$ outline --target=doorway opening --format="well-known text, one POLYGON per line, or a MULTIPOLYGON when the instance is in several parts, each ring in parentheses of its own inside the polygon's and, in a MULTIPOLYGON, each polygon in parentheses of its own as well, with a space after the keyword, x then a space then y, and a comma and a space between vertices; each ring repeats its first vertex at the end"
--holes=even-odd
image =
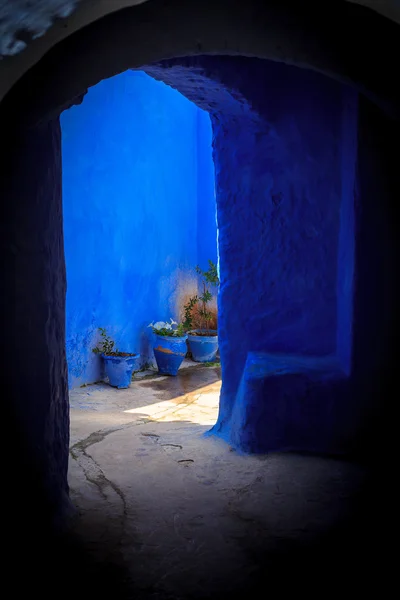
MULTIPOLYGON (((211 123, 209 115, 170 87, 141 71, 126 71, 91 88, 80 105, 72 107, 61 115, 62 143, 64 232, 67 274, 66 341, 70 388, 93 383, 102 379, 101 359, 91 351, 98 341, 98 327, 105 327, 121 351, 140 354, 135 370, 155 364, 150 323, 160 321, 183 322, 185 305, 190 298, 199 294, 199 279, 195 268, 207 269, 209 260, 217 264, 217 234, 211 123)), ((216 289, 213 289, 213 320, 216 325, 216 289)))
MULTIPOLYGON (((399 124, 378 109, 374 102, 398 117, 399 101, 394 74, 399 36, 396 29, 351 3, 335 3, 308 11, 294 9, 289 3, 228 3, 216 0, 203 3, 155 0, 96 21, 57 44, 16 85, 1 104, 5 177, 0 183, 5 202, 2 242, 4 250, 3 335, 8 344, 3 366, 8 386, 5 407, 10 409, 14 439, 9 522, 18 522, 31 552, 30 573, 39 577, 44 563, 74 595, 77 588, 71 578, 77 565, 83 574, 87 566, 73 552, 65 562, 51 541, 42 555, 35 540, 43 538, 43 527, 69 506, 66 478, 69 424, 64 330, 65 286, 61 204, 61 142, 58 115, 100 80, 122 71, 173 56, 212 54, 216 64, 195 64, 190 77, 195 81, 198 100, 213 104, 213 128, 217 138, 216 184, 219 209, 222 305, 227 314, 220 314, 224 377, 218 433, 229 433, 233 406, 250 410, 235 413, 236 433, 247 424, 254 450, 297 447, 329 453, 345 449, 373 457, 382 473, 393 438, 386 427, 394 410, 382 381, 393 382, 391 344, 396 303, 393 299, 396 270, 389 204, 396 205, 399 187, 395 148, 399 124), (270 350, 271 342, 283 339, 291 345, 281 349, 317 352, 336 345, 350 385, 340 388, 328 381, 288 388, 297 376, 279 368, 271 383, 286 382, 281 388, 262 387, 250 398, 239 394, 248 352, 270 350), (337 278, 333 277, 335 258, 325 243, 324 215, 332 210, 339 228, 337 278), (296 243, 308 250, 309 268, 290 270, 297 252, 296 243), (284 266, 287 277, 277 277, 268 259, 271 247, 284 266), (265 58, 313 69, 315 74, 268 63, 265 58), (330 180, 334 194, 348 199, 339 209, 324 187, 330 180), (291 221, 283 217, 299 207, 314 208, 308 221, 300 210, 291 221), (218 58, 218 54, 239 58, 245 69, 218 58), (337 78, 337 83, 318 76, 316 71, 337 78), (263 58, 261 69, 249 57, 263 58), (312 393, 317 389, 327 393, 322 399, 312 393), (306 294, 310 282, 315 284, 315 293, 306 294), (310 330, 313 314, 320 326, 310 330), (382 44, 370 43, 380 32, 382 44), (352 91, 338 83, 353 83, 352 91), (340 328, 331 317, 340 316, 340 328), (291 178, 297 185, 283 186, 291 178), (360 35, 354 47, 354 30, 360 35), (291 235, 297 224, 298 238, 291 235)), ((114 436, 129 436, 130 431, 108 429, 81 446, 82 453, 96 456, 102 438, 112 462, 106 471, 94 463, 86 479, 98 487, 100 498, 110 500, 111 510, 104 512, 106 530, 110 524, 133 525, 125 556, 135 570, 147 559, 165 570, 148 572, 155 583, 183 574, 173 587, 179 593, 160 597, 196 597, 190 583, 196 573, 200 598, 213 589, 216 596, 253 591, 274 579, 280 587, 287 579, 309 585, 309 566, 331 579, 331 564, 352 565, 352 580, 358 581, 351 557, 360 550, 362 568, 371 563, 371 518, 376 508, 372 500, 355 546, 346 535, 325 536, 326 544, 306 553, 309 527, 337 514, 337 499, 346 497, 335 483, 346 479, 340 469, 323 484, 319 460, 283 455, 264 461, 236 455, 224 446, 227 460, 268 466, 266 478, 258 474, 228 493, 217 467, 213 479, 189 469, 197 462, 178 463, 183 469, 176 508, 148 471, 127 504, 130 471, 139 467, 152 442, 167 457, 178 451, 172 439, 161 443, 148 428, 135 456, 119 456, 114 436), (153 522, 137 512, 139 494, 142 507, 158 496, 161 504, 157 557, 153 522), (203 513, 191 514, 192 498, 182 507, 189 472, 196 481, 196 500, 203 513), (149 544, 141 546, 135 522, 144 524, 149 544), (282 547, 295 549, 289 564, 282 547), (212 497, 226 500, 211 510, 212 497), (322 511, 315 518, 316 492, 322 511)), ((103 579, 85 574, 90 595, 95 582, 104 596, 103 579)), ((163 75, 182 79, 190 64, 163 75)), ((121 550, 121 536, 112 529, 115 548, 121 550)))
MULTIPOLYGON (((353 320, 354 313, 369 321, 369 315, 386 301, 385 294, 365 294, 371 287, 371 266, 375 268, 373 283, 382 281, 379 259, 372 263, 359 246, 373 232, 378 238, 381 259, 388 253, 381 230, 376 232, 375 204, 368 183, 376 193, 385 178, 378 172, 371 148, 386 121, 351 89, 307 72, 246 58, 200 58, 195 65, 174 63, 151 67, 152 72, 194 93, 199 104, 213 104, 212 118, 218 211, 221 304, 220 323, 224 376, 218 423, 213 430, 239 447, 255 452, 294 448, 335 454, 352 444, 359 425, 356 402, 360 396, 360 383, 367 381, 365 365, 373 367, 377 356, 364 353, 366 345, 360 334, 364 324, 353 320), (377 170, 377 176, 357 181, 364 193, 362 214, 354 210, 355 160, 377 170), (286 364, 271 363, 276 369, 269 373, 259 367, 271 350, 291 357, 286 364), (332 358, 341 368, 341 380, 331 376, 332 358), (352 264, 356 255, 359 278, 353 278, 352 264), (354 222, 358 224, 362 237, 354 240, 354 222), (365 146, 360 150, 357 136, 365 134, 365 146), (292 371, 307 366, 307 374, 292 371), (237 438, 225 436, 231 427, 237 438), (368 135, 373 124, 372 143, 368 135)), ((207 446, 209 453, 201 465, 189 434, 182 445, 167 430, 169 422, 157 423, 137 412, 126 412, 126 423, 103 421, 102 411, 92 411, 97 431, 82 431, 82 439, 73 444, 71 466, 83 469, 82 482, 91 495, 94 485, 98 491, 99 508, 85 513, 95 533, 115 545, 111 549, 136 569, 143 557, 151 566, 140 581, 144 586, 155 580, 162 588, 167 576, 168 593, 179 589, 185 597, 195 593, 188 578, 182 583, 182 563, 197 572, 196 589, 200 590, 205 580, 209 589, 219 580, 219 590, 236 589, 255 573, 245 555, 254 551, 260 531, 271 531, 269 515, 264 513, 266 497, 273 501, 277 484, 290 497, 295 472, 300 496, 310 481, 301 478, 314 465, 315 494, 321 489, 321 467, 329 489, 332 472, 329 461, 281 455, 276 462, 241 456, 214 436, 207 446), (123 438, 132 440, 132 426, 142 429, 129 453, 121 453, 123 438), (163 469, 147 467, 155 453, 162 460, 163 469), (251 537, 244 523, 256 523, 251 537), (227 537, 231 542, 223 564, 227 537), (95 520, 101 514, 103 529, 95 520), (277 477, 271 480, 269 465, 277 477), (168 566, 160 560, 168 554, 168 566), (281 473, 287 476, 281 487, 281 473), (171 498, 173 476, 176 484, 171 498), (229 470, 229 483, 223 479, 229 470)), ((29 319, 33 309, 22 310, 29 299, 20 294, 17 307, 27 334, 44 331, 39 349, 29 361, 43 404, 33 412, 46 444, 38 448, 44 459, 52 457, 48 486, 55 496, 69 492, 65 481, 67 425, 64 389, 64 294, 61 205, 60 182, 60 130, 57 118, 30 132, 24 140, 26 156, 35 152, 35 162, 17 163, 26 176, 14 181, 12 190, 24 210, 18 233, 26 260, 16 263, 20 279, 37 288, 36 331, 29 319), (19 186, 27 186, 39 196, 36 204, 19 186)), ((296 504, 288 503, 276 511, 277 528, 271 536, 283 536, 279 523, 286 523, 285 544, 310 518, 303 512, 292 522, 296 504)), ((351 483, 358 479, 351 466, 339 475, 351 483)), ((375 324, 375 340, 383 344, 381 329, 375 324)), ((325 493, 317 499, 325 516, 325 493)), ((270 538, 266 535, 259 550, 263 552, 270 538)), ((261 580, 264 571, 258 564, 261 580)))
MULTIPOLYGON (((203 362, 197 362, 189 342, 184 343, 185 355, 176 379, 159 372, 155 348, 164 342, 149 324, 174 322, 173 330, 183 327, 185 334, 199 326, 202 306, 198 299, 203 293, 201 272, 218 267, 217 232, 211 120, 208 114, 177 91, 142 71, 130 70, 100 83, 89 91, 81 103, 63 112, 60 119, 62 134, 64 236, 67 278, 66 323, 66 345, 71 412, 71 438, 73 443, 81 442, 80 428, 86 417, 85 434, 92 421, 94 433, 98 424, 92 413, 102 414, 102 428, 145 418, 192 422, 210 427, 217 421, 220 384, 219 354, 203 362), (108 380, 103 354, 94 352, 101 344, 101 328, 114 341, 119 351, 135 355, 131 383, 125 382, 129 389, 125 393, 115 388, 115 382, 108 380)), ((210 297, 206 305, 209 330, 217 330, 217 302, 218 284, 206 284, 210 297)))
MULTIPOLYGON (((251 536, 246 526, 238 525, 237 515, 247 513, 252 522, 264 523, 265 499, 277 485, 289 493, 293 486, 293 475, 281 481, 282 473, 314 470, 313 481, 322 468, 328 489, 332 466, 320 461, 281 455, 274 464, 276 477, 269 477, 270 459, 240 455, 240 451, 264 454, 277 448, 325 451, 338 448, 347 441, 331 420, 334 405, 336 423, 347 420, 343 409, 352 351, 352 266, 354 261, 353 196, 357 132, 357 96, 352 90, 317 75, 251 58, 205 57, 174 59, 143 69, 149 75, 177 89, 201 108, 210 109, 213 138, 221 288, 219 317, 223 382, 220 397, 208 369, 202 372, 201 387, 193 390, 186 374, 175 380, 142 379, 127 390, 111 394, 89 386, 74 396, 71 413, 72 432, 70 470, 71 498, 83 510, 86 541, 93 535, 105 535, 110 553, 126 559, 140 584, 194 596, 201 581, 220 581, 220 593, 229 579, 232 590, 241 585, 242 574, 249 568, 236 537, 250 536, 245 551, 256 542, 258 528, 251 536), (182 567, 196 571, 195 584, 182 581, 182 567), (217 436, 202 436, 213 425, 209 410, 217 412, 219 399, 218 420, 212 430, 217 436), (135 566, 144 556, 147 567, 142 573, 135 573, 135 566), (91 526, 91 514, 101 515, 91 526), (135 505, 135 519, 130 520, 135 505)), ((358 485, 363 476, 350 466, 342 478, 358 485)), ((301 476, 298 482, 300 490, 306 482, 301 476)), ((163 128, 159 117, 157 133, 163 128)))

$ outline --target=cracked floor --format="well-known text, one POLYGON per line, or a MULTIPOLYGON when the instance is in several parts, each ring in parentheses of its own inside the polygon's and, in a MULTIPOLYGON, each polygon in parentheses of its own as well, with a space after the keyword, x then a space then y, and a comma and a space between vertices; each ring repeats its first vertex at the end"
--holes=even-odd
MULTIPOLYGON (((319 567, 321 573, 331 562, 333 539, 351 518, 354 500, 364 481, 365 473, 361 467, 330 459, 290 454, 275 454, 267 456, 242 456, 216 437, 204 435, 217 418, 220 386, 219 368, 198 366, 181 370, 177 378, 150 376, 136 380, 128 390, 116 390, 102 383, 74 390, 70 393, 71 416, 71 442, 69 476, 72 500, 77 509, 73 528, 89 551, 101 561, 119 566, 123 571, 127 586, 135 591, 135 598, 204 598, 242 595, 256 588, 266 577, 283 587, 296 581, 298 586, 309 571, 309 561, 325 556, 319 567), (288 567, 293 577, 286 577, 288 567)), ((343 562, 343 549, 336 566, 343 562)), ((346 532, 347 548, 352 546, 346 532)))

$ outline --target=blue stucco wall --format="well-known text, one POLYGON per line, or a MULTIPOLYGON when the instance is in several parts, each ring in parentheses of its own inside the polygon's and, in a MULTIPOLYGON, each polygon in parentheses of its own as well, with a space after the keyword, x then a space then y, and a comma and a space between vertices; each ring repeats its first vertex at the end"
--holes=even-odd
POLYGON ((217 208, 220 279, 219 306, 219 336, 222 376, 219 417, 213 432, 229 440, 236 448, 251 452, 265 452, 273 449, 344 452, 355 422, 349 413, 351 388, 348 384, 352 364, 355 263, 355 189, 357 146, 357 94, 348 88, 315 73, 260 60, 199 57, 195 59, 177 59, 151 67, 151 73, 179 89, 211 113, 217 208))
POLYGON ((74 386, 100 380, 100 359, 90 352, 97 338, 97 327, 104 326, 114 336, 121 350, 141 353, 143 363, 152 359, 148 323, 153 320, 177 318, 179 301, 196 286, 194 269, 198 261, 198 199, 207 231, 201 239, 201 252, 215 258, 216 249, 215 200, 212 185, 211 127, 208 116, 180 94, 142 72, 129 71, 99 84, 89 91, 82 104, 64 112, 61 117, 62 133, 64 227, 68 288, 67 293, 66 335, 70 385, 74 386))
POLYGON ((214 164, 210 157, 210 150, 212 143, 212 130, 210 118, 207 112, 199 110, 197 114, 198 124, 198 195, 197 214, 198 234, 197 241, 198 263, 200 267, 204 270, 208 268, 208 259, 217 264, 217 246, 215 243, 216 221, 216 205, 214 211, 210 210, 210 198, 215 198, 215 177, 214 164))
MULTIPOLYGON (((248 104, 241 117, 212 115, 215 159, 221 283, 219 301, 219 329, 223 384, 221 393, 219 419, 213 431, 229 440, 236 448, 249 452, 266 452, 274 450, 300 450, 318 452, 347 452, 356 421, 352 415, 349 400, 353 388, 349 379, 353 349, 353 309, 355 261, 355 219, 354 215, 357 145, 357 94, 336 83, 312 74, 275 65, 264 67, 264 78, 250 72, 245 83, 236 81, 248 104), (257 89, 251 80, 269 82, 268 89, 257 89)), ((231 85, 235 75, 227 73, 231 85)))
POLYGON ((214 142, 219 158, 216 168, 216 176, 221 280, 219 321, 223 384, 220 413, 222 423, 229 421, 248 353, 261 351, 322 356, 336 352, 337 308, 337 260, 341 198, 340 130, 342 105, 339 86, 327 80, 325 87, 317 80, 305 78, 301 86, 294 76, 292 93, 297 102, 291 102, 282 97, 282 112, 278 110, 278 98, 268 100, 275 110, 266 110, 260 122, 244 118, 221 123, 214 120, 214 142))

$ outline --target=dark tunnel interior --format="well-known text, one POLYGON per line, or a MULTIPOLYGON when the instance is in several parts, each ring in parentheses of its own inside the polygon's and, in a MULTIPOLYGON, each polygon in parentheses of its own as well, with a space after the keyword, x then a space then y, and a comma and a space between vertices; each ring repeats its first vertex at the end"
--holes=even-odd
MULTIPOLYGON (((16 83, 0 103, 2 142, 0 187, 2 202, 2 380, 6 438, 4 531, 5 575, 14 592, 84 597, 175 598, 238 597, 270 590, 322 593, 375 589, 383 593, 389 583, 389 545, 385 539, 394 524, 394 409, 396 384, 397 294, 396 289, 398 237, 395 209, 400 191, 398 160, 400 99, 395 85, 400 26, 359 6, 330 2, 325 15, 320 6, 306 15, 292 4, 204 2, 203 7, 171 1, 152 0, 101 18, 57 44, 16 83), (220 275, 218 332, 222 378, 218 421, 208 433, 239 456, 277 457, 318 457, 330 471, 326 481, 316 470, 312 484, 331 503, 341 471, 337 465, 353 465, 363 473, 358 486, 341 482, 340 493, 347 497, 345 511, 331 520, 310 506, 306 484, 297 500, 277 490, 265 498, 263 522, 239 514, 246 533, 239 549, 250 567, 242 572, 234 562, 222 570, 222 555, 215 555, 214 573, 191 588, 185 584, 189 576, 182 567, 182 586, 141 586, 134 573, 146 568, 145 559, 132 569, 112 531, 99 542, 90 543, 93 520, 84 518, 70 500, 67 475, 69 455, 69 410, 65 334, 66 279, 63 234, 61 133, 59 116, 64 109, 83 101, 89 87, 128 69, 139 69, 177 90, 211 116, 220 275), (294 524, 286 536, 273 520, 270 502, 287 502, 286 519, 294 524), (310 525, 297 526, 296 515, 310 511, 310 525), (346 23, 340 33, 329 28, 334 23, 346 23), (386 553, 388 564, 377 565, 386 553), (371 30, 377 41, 371 50, 371 30), (280 43, 271 47, 273 34, 280 43)), ((134 511, 124 510, 123 518, 134 521, 134 511)), ((289 488, 293 473, 286 473, 289 488)))

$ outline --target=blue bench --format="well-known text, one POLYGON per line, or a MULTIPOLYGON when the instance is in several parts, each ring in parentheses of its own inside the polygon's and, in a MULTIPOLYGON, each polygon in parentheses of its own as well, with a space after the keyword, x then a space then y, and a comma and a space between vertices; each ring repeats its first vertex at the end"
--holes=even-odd
POLYGON ((233 409, 230 428, 230 438, 233 446, 245 452, 260 453, 279 451, 329 452, 336 443, 331 437, 331 431, 337 431, 334 426, 341 416, 347 390, 347 378, 335 356, 321 357, 252 352, 248 355, 233 409))

